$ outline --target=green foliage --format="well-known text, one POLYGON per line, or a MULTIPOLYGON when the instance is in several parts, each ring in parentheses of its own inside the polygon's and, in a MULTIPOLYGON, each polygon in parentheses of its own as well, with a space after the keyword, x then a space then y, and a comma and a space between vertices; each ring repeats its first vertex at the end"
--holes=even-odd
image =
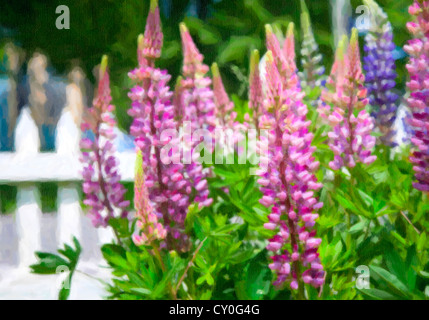
POLYGON ((67 300, 70 294, 70 287, 72 280, 82 249, 78 240, 73 236, 74 249, 69 244, 64 244, 64 249, 58 249, 58 254, 54 254, 45 252, 36 252, 35 254, 39 262, 30 266, 32 273, 49 275, 58 274, 64 272, 68 272, 66 279, 62 283, 58 298, 60 300, 67 300))

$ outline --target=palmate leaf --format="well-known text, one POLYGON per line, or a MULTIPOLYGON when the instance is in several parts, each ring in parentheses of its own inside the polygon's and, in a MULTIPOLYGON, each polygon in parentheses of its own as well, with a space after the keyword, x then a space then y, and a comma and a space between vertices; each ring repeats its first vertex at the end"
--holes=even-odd
POLYGON ((64 244, 64 249, 59 249, 56 251, 60 254, 55 254, 43 252, 35 252, 39 262, 30 266, 31 272, 37 274, 58 274, 67 271, 69 272, 66 278, 63 282, 58 297, 59 300, 67 300, 70 294, 70 287, 72 282, 72 278, 80 256, 82 249, 80 244, 76 237, 73 237, 74 248, 67 244, 64 244))

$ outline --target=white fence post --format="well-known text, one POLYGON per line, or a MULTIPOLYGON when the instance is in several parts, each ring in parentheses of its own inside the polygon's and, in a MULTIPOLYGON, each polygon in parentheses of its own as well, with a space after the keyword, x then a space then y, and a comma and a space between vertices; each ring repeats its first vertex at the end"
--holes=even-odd
MULTIPOLYGON (((19 266, 25 268, 36 261, 34 252, 41 249, 41 238, 40 234, 41 226, 41 222, 40 195, 36 185, 33 183, 18 184, 17 197, 17 207, 16 218, 19 246, 19 266)), ((22 111, 17 124, 15 135, 15 144, 17 157, 23 157, 35 155, 39 152, 40 144, 38 129, 33 119, 30 114, 30 110, 27 106, 22 111)))
MULTIPOLYGON (((71 182, 59 183, 57 200, 58 208, 58 221, 57 238, 60 246, 64 243, 71 244, 73 235, 81 242, 82 236, 82 230, 81 219, 82 211, 80 205, 78 189, 76 183, 71 182)), ((78 87, 73 84, 69 84, 66 89, 67 97, 67 104, 60 119, 57 124, 56 151, 59 156, 79 158, 79 144, 81 133, 75 121, 81 121, 72 115, 73 105, 82 101, 82 96, 78 87)))

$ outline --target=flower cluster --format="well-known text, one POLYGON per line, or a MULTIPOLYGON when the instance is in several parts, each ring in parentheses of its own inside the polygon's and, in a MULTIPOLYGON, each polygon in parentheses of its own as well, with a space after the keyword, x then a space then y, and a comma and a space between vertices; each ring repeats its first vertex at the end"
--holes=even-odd
MULTIPOLYGON (((265 206, 271 208, 269 222, 264 225, 266 229, 275 230, 276 234, 270 239, 267 249, 273 253, 272 260, 270 267, 278 275, 274 285, 282 286, 287 281, 291 288, 303 293, 303 283, 307 283, 319 288, 324 282, 324 271, 319 259, 318 248, 322 240, 316 237, 316 232, 313 228, 318 217, 317 211, 324 205, 316 199, 315 191, 319 190, 322 186, 317 180, 314 174, 320 164, 312 157, 315 148, 311 146, 313 135, 308 129, 310 122, 306 120, 307 108, 302 102, 304 94, 300 89, 297 77, 295 63, 290 61, 294 47, 293 27, 289 27, 284 50, 268 51, 266 55, 265 75, 267 84, 266 96, 264 100, 264 115, 259 119, 260 127, 268 130, 268 137, 261 137, 260 143, 268 144, 268 154, 262 156, 261 164, 267 164, 266 168, 259 170, 260 177, 259 182, 263 196, 260 202, 265 206)), ((277 37, 272 37, 271 28, 267 27, 267 48, 280 48, 277 37)))
POLYGON ((429 26, 429 1, 419 1, 415 0, 409 9, 409 13, 415 17, 415 21, 407 23, 407 27, 414 37, 404 48, 406 52, 410 55, 410 60, 407 66, 408 71, 410 75, 410 81, 406 84, 410 92, 410 96, 407 101, 412 114, 408 122, 412 128, 412 136, 411 141, 415 148, 410 160, 414 165, 415 176, 418 181, 412 184, 417 189, 425 192, 429 192, 429 109, 429 26))
POLYGON ((233 102, 229 98, 225 90, 221 76, 217 64, 214 62, 211 68, 213 80, 213 87, 214 99, 216 110, 216 116, 220 125, 232 128, 235 120, 238 114, 234 111, 233 112, 234 106, 233 102))
POLYGON ((315 40, 311 24, 309 13, 304 0, 301 0, 301 28, 302 32, 301 61, 303 71, 299 73, 302 87, 306 92, 310 91, 316 87, 323 85, 325 68, 320 64, 322 60, 322 56, 319 52, 318 44, 315 40))
POLYGON ((184 175, 184 166, 179 162, 180 153, 174 149, 163 148, 169 143, 174 146, 179 145, 179 137, 175 134, 177 126, 174 117, 174 108, 170 101, 173 94, 167 85, 171 77, 165 71, 154 67, 155 58, 159 57, 162 46, 162 33, 160 23, 158 4, 156 0, 152 0, 144 36, 139 36, 138 47, 139 67, 129 73, 129 77, 136 83, 129 94, 132 101, 132 106, 128 113, 134 118, 131 128, 131 133, 135 138, 136 145, 143 155, 143 165, 146 175, 146 186, 149 191, 150 199, 154 204, 153 208, 158 219, 162 219, 164 227, 167 232, 166 243, 167 247, 185 251, 188 247, 188 237, 184 232, 184 223, 190 202, 190 197, 192 190, 190 182, 184 175))
POLYGON ((321 97, 325 105, 318 109, 323 117, 327 117, 332 128, 332 131, 328 133, 330 140, 329 145, 334 153, 334 160, 329 163, 330 169, 337 170, 345 166, 351 168, 355 166, 357 162, 361 162, 365 164, 370 164, 376 160, 376 156, 372 154, 372 149, 375 144, 375 137, 371 136, 374 125, 373 120, 364 108, 368 102, 366 88, 363 86, 365 77, 362 72, 358 41, 358 33, 357 29, 353 29, 349 45, 347 50, 347 54, 345 54, 346 39, 342 39, 336 54, 336 60, 333 66, 327 87, 334 91, 330 93, 324 90, 321 97), (360 112, 355 117, 355 111, 360 112), (332 111, 329 104, 333 106, 332 111))
POLYGON ((185 89, 184 93, 185 107, 185 120, 191 122, 193 128, 198 129, 203 128, 213 132, 216 125, 216 109, 214 101, 214 94, 211 88, 212 80, 206 75, 210 68, 203 63, 203 56, 197 48, 185 24, 181 22, 180 27, 184 59, 182 84, 185 89))
POLYGON ((391 25, 382 9, 372 0, 364 0, 365 4, 371 9, 371 24, 368 33, 365 38, 365 54, 364 58, 365 82, 368 92, 369 102, 372 108, 372 115, 375 120, 376 125, 382 134, 380 138, 381 143, 390 146, 394 146, 394 138, 395 132, 393 129, 394 122, 396 118, 398 95, 392 91, 396 84, 395 80, 397 76, 395 62, 391 52, 396 48, 393 42, 393 34, 391 25))
MULTIPOLYGON (((210 68, 203 63, 203 56, 198 50, 185 24, 181 22, 180 27, 184 58, 183 71, 183 78, 178 85, 181 91, 180 103, 175 107, 182 116, 181 121, 189 123, 192 133, 200 129, 207 130, 211 135, 216 125, 216 109, 214 101, 214 94, 211 88, 212 81, 206 75, 210 68)), ((199 203, 199 208, 210 205, 213 201, 209 196, 208 184, 206 179, 210 172, 205 170, 199 160, 199 153, 195 147, 202 141, 196 139, 192 141, 185 141, 187 148, 191 149, 192 159, 191 163, 186 165, 186 171, 189 178, 198 191, 195 197, 195 202, 199 203)))
POLYGON ((94 136, 94 140, 87 137, 82 138, 80 146, 83 150, 81 160, 84 165, 83 172, 83 190, 85 194, 85 198, 84 202, 89 208, 90 217, 94 226, 101 226, 106 227, 110 219, 115 216, 115 211, 120 211, 121 216, 126 217, 127 215, 125 208, 129 206, 129 201, 124 201, 123 196, 125 192, 124 188, 120 183, 120 177, 118 173, 118 160, 114 157, 115 149, 112 141, 115 137, 113 129, 115 125, 115 120, 112 114, 114 106, 110 104, 111 100, 109 78, 107 67, 107 57, 104 56, 101 64, 99 81, 97 93, 92 106, 89 110, 85 119, 81 127, 83 132, 91 130, 94 136))
POLYGON ((134 203, 136 212, 138 233, 134 234, 133 237, 134 242, 138 245, 150 244, 156 240, 162 240, 166 238, 167 233, 163 225, 159 221, 157 214, 154 212, 153 207, 150 201, 143 168, 143 160, 141 151, 138 149, 137 154, 135 170, 134 199, 134 203))

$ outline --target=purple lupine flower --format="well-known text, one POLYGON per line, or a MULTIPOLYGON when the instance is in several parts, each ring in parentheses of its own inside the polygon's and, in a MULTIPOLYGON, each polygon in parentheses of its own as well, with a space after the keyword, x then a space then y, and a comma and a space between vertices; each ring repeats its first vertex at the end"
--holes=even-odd
POLYGON ((85 194, 85 198, 84 202, 90 209, 89 211, 92 222, 95 227, 106 227, 110 219, 115 216, 115 211, 120 211, 121 217, 126 217, 128 213, 126 209, 129 205, 129 201, 124 201, 125 188, 120 184, 120 176, 117 168, 119 163, 114 154, 115 148, 112 141, 115 137, 113 129, 116 123, 112 113, 114 110, 114 106, 110 104, 111 100, 109 81, 109 77, 107 69, 107 57, 104 56, 101 64, 99 81, 97 93, 92 106, 85 117, 82 126, 82 131, 91 130, 95 136, 94 140, 87 138, 82 139, 80 145, 83 150, 81 161, 83 164, 83 190, 85 194))
MULTIPOLYGON (((294 75, 297 79, 295 62, 291 64, 285 56, 276 58, 271 50, 266 53, 266 65, 265 74, 267 86, 264 113, 260 120, 260 127, 268 130, 268 137, 261 137, 260 143, 268 144, 268 154, 262 156, 261 164, 267 164, 266 168, 261 169, 259 182, 263 196, 260 204, 270 208, 269 222, 264 225, 266 229, 276 231, 275 235, 269 241, 267 249, 273 253, 272 260, 270 267, 277 275, 275 285, 280 286, 287 282, 293 290, 299 290, 301 297, 304 291, 303 283, 307 283, 319 288, 324 282, 324 271, 319 259, 318 248, 321 242, 314 229, 315 221, 318 217, 317 211, 324 205, 316 199, 315 191, 319 190, 322 186, 317 180, 314 173, 318 168, 319 164, 313 156, 315 148, 311 146, 313 135, 308 129, 310 122, 306 120, 307 108, 302 101, 304 94, 292 78, 284 79, 284 75, 294 75), (276 63, 283 60, 284 64, 276 63)), ((286 42, 288 47, 283 51, 290 54, 294 49, 293 28, 289 28, 286 42)), ((277 46, 274 38, 269 39, 271 30, 267 27, 267 38, 268 46, 277 46)), ((281 50, 275 54, 284 54, 281 50)))
POLYGON ((396 84, 395 80, 397 76, 395 62, 391 52, 396 48, 393 42, 393 34, 391 25, 382 9, 372 0, 364 0, 364 2, 371 10, 371 17, 372 21, 368 33, 365 38, 365 44, 364 48, 365 52, 363 69, 366 71, 365 78, 365 85, 368 90, 368 94, 369 102, 372 108, 372 116, 375 120, 376 125, 382 134, 380 138, 380 142, 388 146, 394 146, 395 144, 393 140, 395 133, 393 126, 396 118, 397 104, 399 96, 393 92, 396 84))
POLYGON ((376 156, 372 154, 372 150, 375 144, 375 137, 371 136, 374 125, 373 121, 365 109, 368 102, 367 96, 367 92, 363 85, 365 79, 362 73, 358 41, 358 30, 353 28, 352 35, 348 49, 347 54, 344 54, 342 47, 346 41, 343 39, 340 43, 336 58, 327 87, 333 88, 333 93, 326 92, 322 93, 322 99, 325 104, 321 111, 323 116, 328 118, 332 129, 328 134, 329 138, 329 145, 334 153, 334 160, 328 163, 332 170, 338 170, 345 166, 350 168, 355 167, 357 162, 361 162, 365 164, 370 164, 376 160, 376 156), (359 111, 358 116, 354 115, 355 110, 359 111))
POLYGON ((132 106, 128 113, 134 118, 131 128, 131 133, 135 138, 136 145, 143 155, 143 165, 146 176, 146 183, 157 219, 162 220, 164 227, 167 232, 166 247, 182 251, 186 251, 189 247, 188 235, 184 234, 184 223, 190 202, 190 197, 192 190, 190 182, 184 175, 184 166, 180 161, 180 152, 176 149, 180 142, 177 132, 177 125, 174 118, 174 108, 171 103, 172 93, 167 85, 171 77, 165 71, 154 67, 155 58, 159 57, 162 44, 162 35, 159 16, 159 9, 156 0, 152 0, 144 37, 140 35, 138 41, 138 47, 139 67, 129 73, 129 77, 136 83, 129 94, 132 101, 132 106), (146 47, 152 44, 155 48, 146 47))
POLYGON ((407 101, 412 114, 408 121, 412 129, 411 139, 414 149, 410 159, 414 166, 413 167, 417 181, 413 183, 413 187, 424 192, 429 192, 429 93, 429 1, 415 1, 409 8, 409 14, 415 17, 415 21, 407 23, 407 27, 414 37, 414 39, 410 40, 404 49, 410 56, 410 60, 407 67, 410 77, 410 81, 406 84, 410 92, 410 96, 407 101))

